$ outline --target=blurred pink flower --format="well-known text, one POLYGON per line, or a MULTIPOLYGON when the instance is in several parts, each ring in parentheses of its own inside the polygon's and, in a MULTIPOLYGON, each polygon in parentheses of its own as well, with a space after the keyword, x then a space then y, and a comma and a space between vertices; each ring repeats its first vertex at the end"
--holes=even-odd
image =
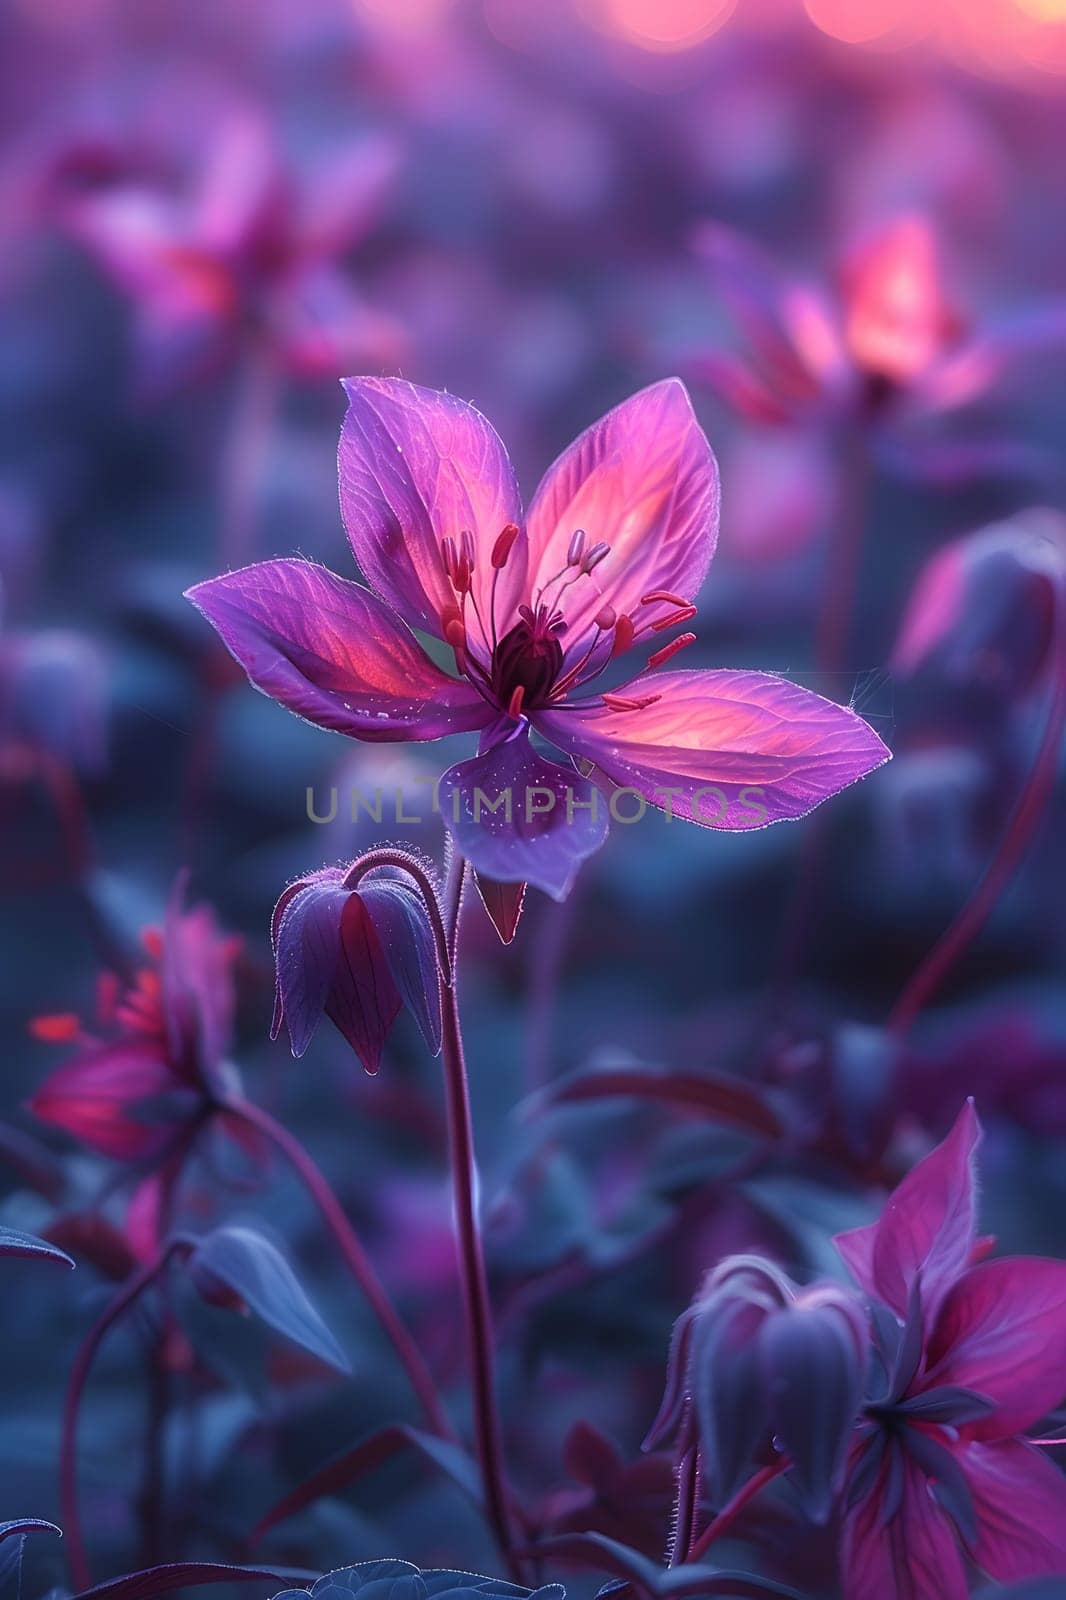
POLYGON ((79 1053, 47 1078, 29 1103, 33 1113, 107 1156, 123 1161, 154 1161, 171 1152, 233 1083, 234 1068, 226 1060, 234 1006, 232 967, 241 941, 220 931, 210 908, 202 904, 185 912, 175 895, 162 931, 148 929, 143 938, 149 959, 124 990, 114 974, 104 974, 99 983, 98 1016, 101 1036, 85 1030, 76 1016, 65 1014, 37 1017, 30 1030, 41 1041, 77 1044, 79 1053))
POLYGON ((398 358, 398 330, 389 318, 366 305, 341 263, 374 225, 395 180, 400 159, 394 143, 383 136, 367 136, 319 159, 304 173, 285 164, 264 114, 242 105, 204 128, 197 169, 174 180, 133 176, 70 196, 61 206, 61 217, 70 231, 136 306, 142 364, 149 379, 165 383, 221 364, 246 344, 265 346, 293 376, 313 378, 336 375, 356 364, 375 365, 398 358))

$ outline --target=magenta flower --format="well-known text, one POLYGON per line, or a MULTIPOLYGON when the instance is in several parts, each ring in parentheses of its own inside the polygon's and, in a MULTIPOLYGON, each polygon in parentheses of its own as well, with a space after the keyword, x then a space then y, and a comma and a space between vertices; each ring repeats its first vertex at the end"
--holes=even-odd
POLYGON ((344 147, 302 174, 285 165, 265 117, 242 105, 205 130, 200 166, 166 181, 131 178, 71 198, 63 209, 69 230, 136 306, 142 359, 151 375, 164 381, 225 362, 247 340, 266 344, 291 374, 308 377, 338 374, 355 361, 395 360, 397 331, 391 321, 364 304, 341 265, 344 256, 371 227, 395 178, 398 154, 390 141, 375 136, 344 147))
POLYGON ((1033 1258, 984 1259, 990 1242, 977 1240, 975 1154, 981 1131, 971 1102, 966 1104, 947 1139, 909 1173, 890 1198, 878 1223, 837 1237, 839 1250, 861 1286, 881 1307, 882 1348, 887 1378, 883 1396, 868 1407, 849 1461, 841 1559, 845 1600, 966 1600, 966 1558, 1001 1583, 1066 1570, 1066 1478, 1026 1436, 1066 1394, 1066 1262, 1033 1258))
POLYGON ((235 1068, 226 1061, 234 1002, 232 968, 241 941, 221 933, 208 906, 184 910, 175 896, 162 931, 148 930, 144 938, 149 961, 123 991, 112 974, 100 982, 98 1034, 85 1031, 76 1016, 64 1014, 36 1018, 30 1029, 42 1041, 76 1043, 78 1054, 48 1077, 29 1103, 33 1113, 107 1156, 123 1161, 157 1161, 169 1155, 198 1125, 207 1110, 233 1088, 235 1068))
POLYGON ((628 792, 616 815, 630 817, 647 804, 699 825, 740 831, 803 815, 889 758, 882 741, 856 713, 773 676, 753 671, 659 671, 696 636, 686 630, 717 540, 718 486, 716 462, 679 381, 663 381, 633 396, 580 436, 548 470, 524 517, 513 470, 500 440, 482 415, 458 399, 395 380, 363 378, 346 381, 350 404, 340 442, 340 500, 351 546, 371 590, 304 560, 271 560, 201 583, 188 593, 259 689, 315 724, 364 740, 426 740, 464 731, 481 734, 479 754, 445 773, 438 792, 442 819, 463 852, 490 880, 532 883, 561 899, 582 860, 604 841, 609 806, 604 793, 628 792), (643 669, 620 685, 606 688, 604 678, 621 655, 651 649, 643 669), (452 673, 423 649, 412 629, 429 635, 453 657, 452 673), (530 742, 533 731, 571 758, 565 766, 548 759, 530 742))
MULTIPOLYGON (((974 327, 956 306, 946 282, 937 232, 925 216, 905 212, 859 239, 835 261, 829 283, 817 283, 786 274, 747 237, 714 223, 701 229, 695 244, 736 333, 735 347, 702 351, 693 360, 692 373, 711 384, 740 415, 762 424, 823 427, 847 419, 893 427, 957 410, 986 394, 1010 362, 1066 338, 1066 310, 1061 303, 1030 307, 974 327)), ((938 448, 928 455, 928 469, 952 474, 967 466, 968 454, 938 448)), ((969 454, 971 466, 992 463, 1003 454, 1003 446, 980 440, 969 454)), ((899 457, 899 466, 913 471, 913 440, 908 455, 899 457)))

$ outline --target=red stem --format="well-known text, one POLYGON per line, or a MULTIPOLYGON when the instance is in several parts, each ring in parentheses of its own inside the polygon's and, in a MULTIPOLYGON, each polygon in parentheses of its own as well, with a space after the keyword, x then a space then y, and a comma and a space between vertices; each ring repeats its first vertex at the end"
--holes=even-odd
POLYGON ((1056 645, 1053 684, 1045 726, 1037 754, 998 847, 981 880, 952 923, 907 984, 888 1017, 887 1028, 896 1035, 904 1035, 983 928, 1018 870, 1051 797, 1057 777, 1061 742, 1066 728, 1066 631, 1062 631, 1056 645))
POLYGON ((63 1411, 59 1467, 61 1517, 74 1588, 79 1591, 90 1587, 91 1577, 80 1522, 77 1489, 77 1426, 82 1396, 97 1352, 108 1331, 160 1274, 175 1251, 186 1248, 185 1244, 176 1241, 165 1249, 155 1260, 132 1275, 112 1302, 106 1307, 88 1333, 77 1353, 70 1373, 63 1411))
MULTIPOLYGON (((453 967, 449 981, 441 984, 443 1035, 442 1055, 444 1067, 454 1211, 458 1235, 459 1257, 466 1314, 477 1451, 489 1520, 512 1573, 521 1581, 515 1558, 503 1460, 502 1437, 495 1392, 495 1353, 487 1274, 477 1209, 477 1173, 467 1072, 461 1032, 453 967)), ((462 857, 453 857, 445 892, 445 923, 450 953, 454 954, 466 868, 462 857)))
POLYGON ((816 626, 815 657, 819 671, 836 674, 843 666, 850 640, 863 551, 869 496, 870 461, 865 434, 859 426, 844 434, 840 446, 844 461, 844 486, 826 553, 826 573, 822 605, 816 626))
POLYGON ((679 1450, 676 1465, 676 1484, 672 1533, 667 1565, 673 1568, 685 1561, 694 1539, 697 1522, 701 1475, 699 1447, 693 1436, 688 1404, 686 1402, 686 1416, 682 1423, 681 1436, 683 1442, 679 1450))
POLYGON ((692 1542, 684 1559, 689 1562, 698 1562, 711 1544, 730 1528, 750 1501, 770 1482, 786 1470, 790 1464, 786 1458, 760 1470, 742 1486, 724 1508, 714 1518, 701 1535, 692 1542))
POLYGON ((468 1081, 456 993, 455 960, 462 897, 467 864, 457 852, 451 857, 442 905, 434 885, 415 859, 403 851, 386 849, 373 850, 355 862, 344 882, 353 889, 367 872, 382 867, 398 868, 408 874, 420 890, 433 930, 441 978, 442 1044, 450 1159, 460 1275, 465 1306, 476 1445, 487 1516, 512 1576, 521 1581, 510 1514, 503 1459, 502 1437, 495 1391, 495 1352, 487 1274, 476 1201, 478 1185, 468 1081))
POLYGON ((433 1432, 443 1438, 454 1438, 454 1432, 445 1414, 437 1389, 415 1340, 401 1320, 334 1191, 308 1151, 292 1133, 263 1108, 241 1098, 225 1102, 225 1110, 260 1131, 284 1155, 299 1176, 335 1240, 353 1276, 372 1309, 404 1369, 433 1432))

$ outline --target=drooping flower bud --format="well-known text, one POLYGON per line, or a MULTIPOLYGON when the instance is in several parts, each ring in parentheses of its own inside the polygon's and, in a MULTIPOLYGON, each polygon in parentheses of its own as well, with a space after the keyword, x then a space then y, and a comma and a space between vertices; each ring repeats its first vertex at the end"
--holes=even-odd
POLYGON ((744 1480, 757 1454, 776 1448, 790 1457, 793 1478, 808 1514, 816 1521, 826 1520, 843 1468, 850 1430, 860 1403, 868 1348, 868 1331, 864 1312, 855 1296, 829 1282, 801 1288, 770 1262, 756 1256, 736 1256, 721 1262, 675 1327, 663 1405, 644 1446, 649 1449, 677 1430, 687 1408, 694 1413, 707 1479, 715 1505, 724 1506, 744 1480))
POLYGON ((376 868, 350 887, 347 868, 325 868, 291 884, 280 897, 273 914, 272 933, 276 971, 276 996, 272 1035, 276 1038, 284 1021, 295 1057, 303 1056, 324 1012, 344 1036, 369 1074, 377 1072, 384 1043, 404 1003, 411 1010, 430 1049, 436 1054, 441 1044, 439 977, 433 933, 420 894, 402 872, 390 867, 376 868))
POLYGON ((1066 518, 1056 511, 1034 509, 948 544, 936 552, 919 575, 906 608, 893 655, 893 669, 906 676, 931 665, 950 681, 992 690, 1008 700, 1023 696, 1039 682, 1049 661, 1061 616, 1066 568, 1066 518))

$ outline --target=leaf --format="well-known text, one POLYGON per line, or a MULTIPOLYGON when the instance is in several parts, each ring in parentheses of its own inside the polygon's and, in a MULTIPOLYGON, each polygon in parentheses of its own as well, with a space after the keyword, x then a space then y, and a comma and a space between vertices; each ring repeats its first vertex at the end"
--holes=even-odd
MULTIPOLYGON (((798 1591, 755 1574, 717 1568, 704 1563, 683 1563, 671 1568, 662 1566, 630 1547, 597 1532, 561 1536, 540 1541, 526 1554, 549 1555, 608 1572, 645 1595, 675 1600, 707 1594, 735 1597, 779 1596, 784 1600, 805 1600, 798 1591)), ((620 1593, 619 1585, 611 1585, 599 1593, 620 1593)))
POLYGON ((560 1080, 534 1099, 536 1107, 570 1104, 623 1096, 651 1100, 673 1109, 700 1112, 755 1134, 768 1137, 779 1137, 783 1131, 779 1116, 760 1091, 739 1079, 716 1073, 690 1073, 641 1068, 624 1067, 583 1069, 560 1080))
POLYGON ((427 1461, 450 1478, 475 1503, 480 1503, 481 1491, 479 1474, 472 1459, 457 1446, 404 1424, 389 1426, 369 1436, 352 1449, 333 1458, 276 1503, 261 1519, 250 1536, 254 1543, 273 1527, 322 1498, 333 1495, 388 1460, 402 1449, 412 1448, 420 1452, 427 1461))
POLYGON ((50 1522, 42 1519, 32 1518, 21 1518, 0 1523, 0 1542, 13 1536, 34 1531, 47 1531, 62 1537, 62 1530, 50 1522))
POLYGON ((306 1570, 273 1566, 268 1568, 221 1563, 188 1561, 169 1563, 137 1571, 119 1578, 106 1581, 80 1592, 72 1600, 154 1600, 155 1596, 198 1585, 251 1581, 265 1581, 274 1584, 288 1584, 314 1581, 316 1575, 306 1570))
POLYGON ((59 1248, 35 1236, 0 1225, 0 1255, 49 1260, 74 1268, 76 1264, 72 1258, 59 1248))
POLYGON ((220 1286, 234 1293, 270 1327, 344 1374, 352 1371, 347 1358, 304 1291, 288 1263, 274 1245, 254 1230, 240 1226, 223 1226, 197 1242, 189 1261, 190 1275, 205 1299, 217 1299, 220 1286))
MULTIPOLYGON (((336 1597, 360 1596, 362 1600, 432 1600, 482 1600, 565 1600, 565 1591, 560 1584, 547 1584, 533 1591, 502 1579, 449 1569, 419 1569, 406 1561, 391 1559, 363 1562, 327 1574, 316 1582, 310 1592, 314 1600, 332 1600, 336 1597)), ((308 1591, 288 1590, 273 1600, 304 1600, 308 1591)))

